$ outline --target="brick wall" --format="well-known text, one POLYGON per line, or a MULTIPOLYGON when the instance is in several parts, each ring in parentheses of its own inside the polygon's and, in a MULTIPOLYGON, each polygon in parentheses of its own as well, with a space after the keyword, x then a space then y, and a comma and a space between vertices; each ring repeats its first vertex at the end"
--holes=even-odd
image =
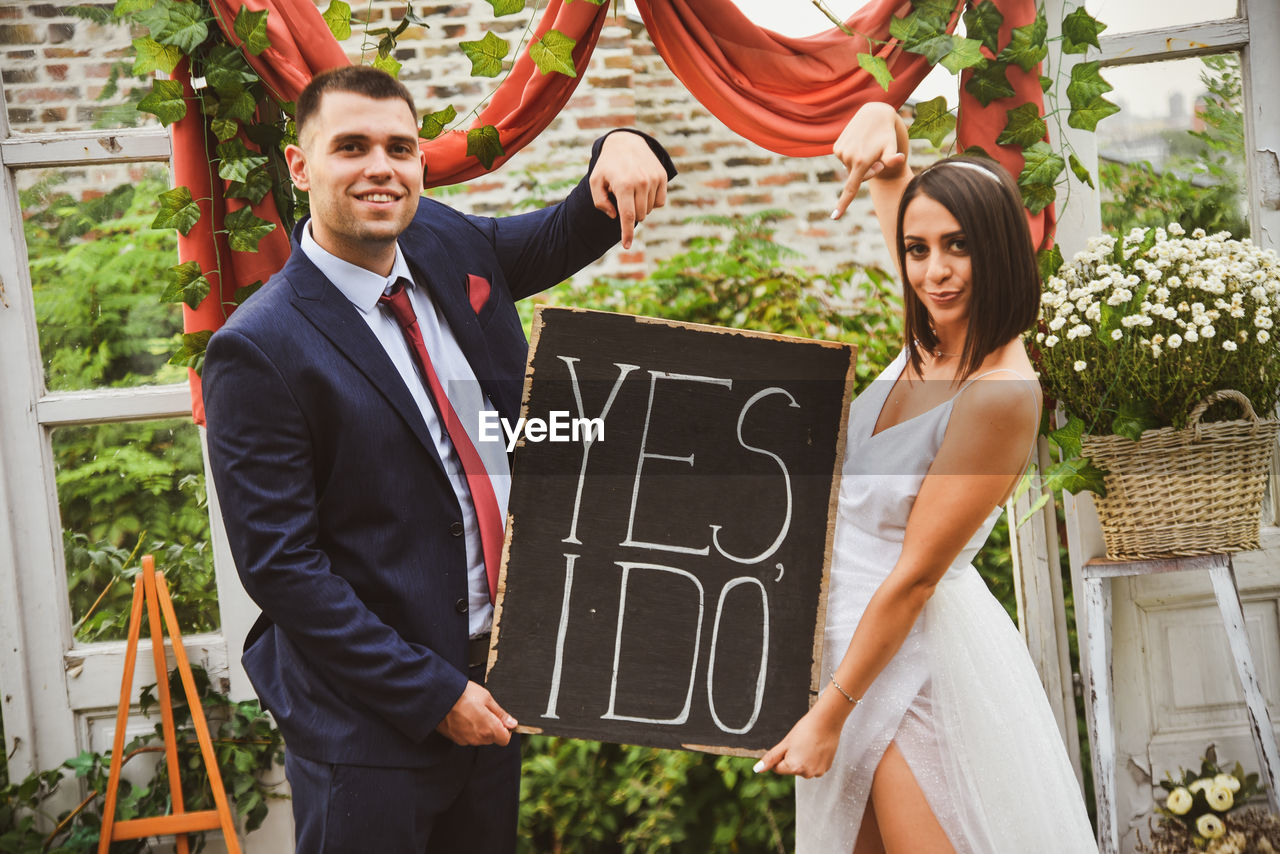
MULTIPOLYGON (((793 215, 777 225, 777 241, 800 252, 796 262, 823 271, 851 261, 886 266, 890 263, 864 192, 839 224, 830 221, 829 212, 839 194, 841 166, 831 157, 797 158, 777 155, 740 138, 711 115, 668 70, 637 19, 629 18, 620 2, 606 24, 587 71, 568 105, 542 134, 495 173, 475 179, 464 187, 432 191, 459 209, 484 214, 506 212, 537 199, 554 199, 566 192, 561 184, 582 175, 592 139, 609 128, 629 124, 651 133, 668 147, 681 173, 671 188, 668 204, 641 227, 631 251, 615 250, 593 268, 595 274, 639 276, 660 260, 680 251, 692 237, 719 232, 714 227, 686 222, 692 216, 785 209, 793 215)), ((113 100, 98 101, 113 64, 129 55, 130 34, 120 27, 103 27, 66 13, 67 5, 0 0, 0 66, 12 133, 84 129, 104 120, 116 127, 108 110, 132 86, 147 86, 126 76, 113 100)), ((455 47, 459 40, 479 40, 488 29, 515 42, 526 29, 531 11, 495 20, 488 2, 413 4, 429 26, 411 28, 400 39, 395 57, 403 64, 400 75, 425 113, 453 105, 462 116, 475 107, 497 86, 497 80, 469 77, 470 63, 455 47)), ((344 45, 353 61, 361 61, 362 46, 372 40, 362 31, 397 24, 404 14, 404 0, 372 0, 355 11, 365 22, 353 22, 353 37, 344 45)), ((96 192, 137 177, 138 167, 119 169, 67 170, 71 184, 96 192)))

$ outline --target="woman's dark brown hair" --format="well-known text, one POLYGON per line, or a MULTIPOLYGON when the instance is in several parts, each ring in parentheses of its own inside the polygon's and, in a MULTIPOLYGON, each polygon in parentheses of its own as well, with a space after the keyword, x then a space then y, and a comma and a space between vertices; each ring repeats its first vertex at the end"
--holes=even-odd
MULTIPOLYGON (((971 375, 988 355, 1034 325, 1038 314, 1041 288, 1039 273, 1026 214, 1017 185, 1005 169, 990 159, 960 156, 944 159, 917 174, 906 188, 898 208, 896 233, 899 268, 906 277, 906 250, 903 234, 904 215, 911 201, 922 194, 942 204, 959 223, 969 251, 972 278, 967 332, 956 382, 971 375)), ((921 350, 932 353, 939 344, 927 311, 909 283, 904 281, 904 299, 906 346, 911 366, 918 374, 922 367, 921 350)))

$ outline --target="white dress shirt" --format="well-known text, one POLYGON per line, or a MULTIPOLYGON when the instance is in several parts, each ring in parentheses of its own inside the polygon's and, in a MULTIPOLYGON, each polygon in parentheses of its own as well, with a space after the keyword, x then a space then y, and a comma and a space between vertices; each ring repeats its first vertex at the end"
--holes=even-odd
MULTIPOLYGON (((400 278, 415 281, 398 243, 391 275, 383 276, 334 256, 315 242, 308 224, 303 233, 301 248, 309 260, 335 285, 359 312, 399 372, 420 411, 462 509, 468 569, 469 631, 472 637, 490 630, 493 615, 478 523, 464 468, 434 407, 416 360, 400 327, 388 310, 380 308, 377 300, 400 278)), ((416 285, 407 289, 435 372, 487 469, 504 526, 510 489, 510 470, 503 442, 479 441, 479 412, 497 410, 482 392, 474 373, 444 317, 439 313, 426 288, 416 285)))

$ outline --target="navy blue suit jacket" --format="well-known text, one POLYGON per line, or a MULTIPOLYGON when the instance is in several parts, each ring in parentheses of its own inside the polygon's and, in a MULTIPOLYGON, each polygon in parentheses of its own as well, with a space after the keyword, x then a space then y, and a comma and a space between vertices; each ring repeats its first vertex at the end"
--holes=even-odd
MULTIPOLYGON (((264 705, 272 711, 291 751, 318 762, 408 767, 430 766, 453 745, 435 730, 466 687, 468 626, 465 542, 460 532, 461 511, 420 413, 396 369, 356 309, 298 249, 299 225, 289 263, 238 309, 209 342, 203 373, 210 462, 233 554, 245 588, 264 613, 245 642, 244 666, 264 705)), ((619 239, 619 224, 594 208, 585 177, 565 200, 549 208, 499 220, 465 215, 425 198, 399 241, 418 283, 429 288, 489 399, 507 420, 518 417, 528 345, 513 301, 554 285, 598 257, 619 239), (468 300, 468 276, 480 276, 490 283, 489 299, 476 310, 468 300)), ((649 140, 671 176, 675 172, 664 150, 649 140)))

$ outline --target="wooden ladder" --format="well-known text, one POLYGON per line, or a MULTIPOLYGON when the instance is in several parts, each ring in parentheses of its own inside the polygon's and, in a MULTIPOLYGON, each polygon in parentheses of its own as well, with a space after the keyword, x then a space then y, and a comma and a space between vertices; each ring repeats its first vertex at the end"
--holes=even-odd
POLYGON ((1118 561, 1099 558, 1086 563, 1082 568, 1084 587, 1082 599, 1089 639, 1085 684, 1086 696, 1092 698, 1087 717, 1095 786, 1100 854, 1118 854, 1121 840, 1115 782, 1117 763, 1110 650, 1110 580, 1117 578, 1190 570, 1208 570, 1242 690, 1251 733, 1258 759, 1260 778, 1266 787, 1270 810, 1280 812, 1280 755, 1274 729, 1258 677, 1250 645, 1231 554, 1216 554, 1200 556, 1118 561))
POLYGON ((98 852, 108 854, 111 842, 167 835, 175 836, 177 854, 189 854, 188 833, 221 829, 228 854, 240 854, 239 842, 212 746, 210 735, 163 574, 155 570, 153 555, 142 557, 142 570, 135 582, 121 693, 117 716, 98 852), (116 822, 115 817, 124 747, 144 601, 147 608, 171 797, 172 814, 116 822), (184 808, 179 772, 179 762, 160 614, 172 646, 202 756, 207 769, 216 809, 188 812, 184 808))

